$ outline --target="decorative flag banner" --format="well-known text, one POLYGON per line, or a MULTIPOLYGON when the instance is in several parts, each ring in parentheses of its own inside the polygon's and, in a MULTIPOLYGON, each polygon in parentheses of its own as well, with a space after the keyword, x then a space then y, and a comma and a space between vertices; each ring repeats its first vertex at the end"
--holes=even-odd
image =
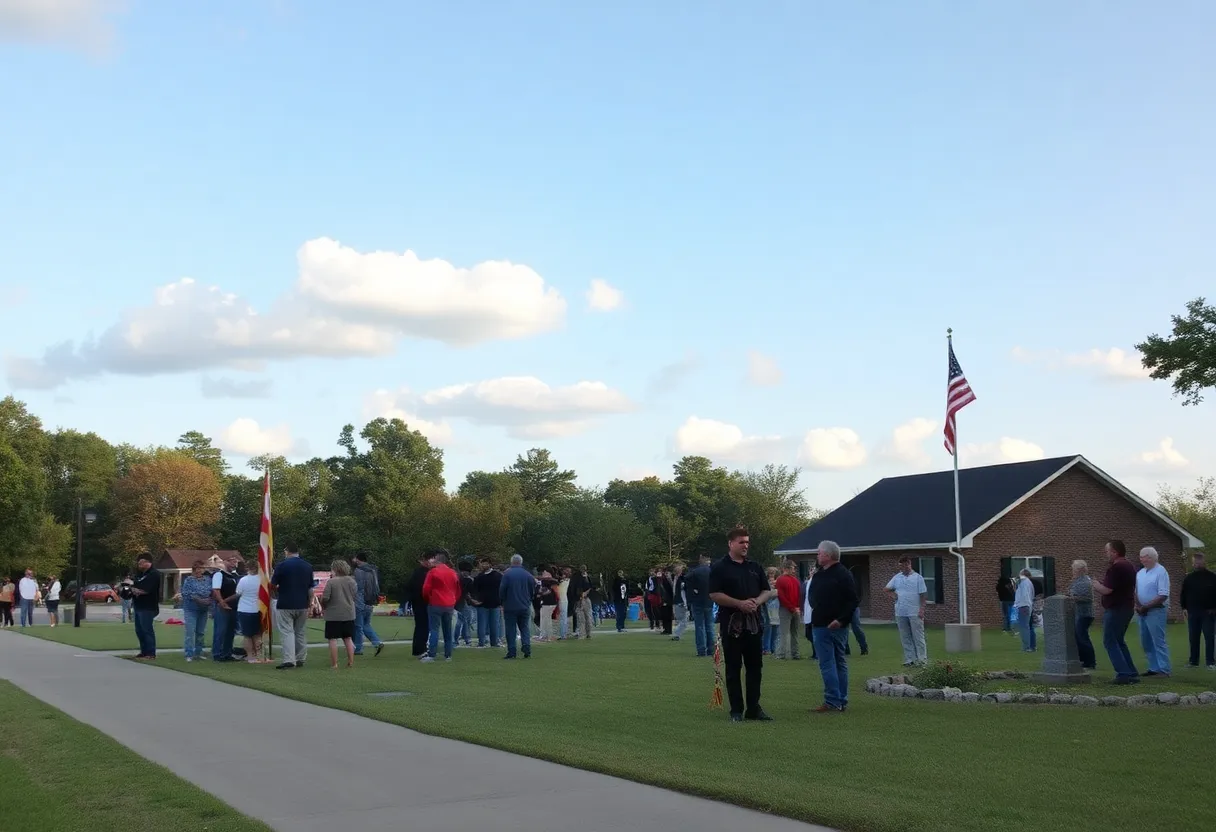
MULTIPOLYGON (((259 541, 258 562, 260 583, 258 597, 262 632, 268 634, 271 630, 270 610, 271 612, 270 581, 273 556, 273 543, 271 513, 271 501, 269 469, 265 471, 264 485, 263 508, 259 541)), ((269 642, 265 648, 269 651, 269 642)))
POLYGON ((944 444, 947 451, 954 456, 956 452, 956 414, 965 406, 976 401, 976 397, 956 357, 951 343, 948 348, 948 384, 946 414, 944 432, 945 439, 944 444))

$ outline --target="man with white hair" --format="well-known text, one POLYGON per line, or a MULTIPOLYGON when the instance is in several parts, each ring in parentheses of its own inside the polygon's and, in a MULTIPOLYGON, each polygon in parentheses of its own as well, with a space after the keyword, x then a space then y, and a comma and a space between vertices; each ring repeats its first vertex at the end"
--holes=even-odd
POLYGON ((524 659, 529 658, 531 654, 531 638, 529 617, 532 611, 532 604, 536 589, 536 582, 532 575, 523 567, 523 557, 515 553, 510 560, 511 567, 503 573, 499 586, 499 595, 504 615, 507 652, 504 659, 516 659, 516 635, 519 635, 524 659))
POLYGON ((820 568, 811 584, 811 614, 812 638, 823 682, 824 703, 813 711, 819 713, 844 712, 848 703, 848 671, 845 650, 849 628, 859 601, 852 573, 840 564, 840 548, 834 541, 822 541, 818 547, 817 560, 820 568))
POLYGON ((1166 638, 1167 611, 1170 592, 1170 580, 1167 570, 1159 562, 1159 555, 1154 547, 1148 546, 1140 550, 1140 560, 1143 568, 1136 574, 1136 612, 1140 617, 1140 636, 1148 667, 1146 676, 1171 676, 1171 668, 1168 642, 1166 638))

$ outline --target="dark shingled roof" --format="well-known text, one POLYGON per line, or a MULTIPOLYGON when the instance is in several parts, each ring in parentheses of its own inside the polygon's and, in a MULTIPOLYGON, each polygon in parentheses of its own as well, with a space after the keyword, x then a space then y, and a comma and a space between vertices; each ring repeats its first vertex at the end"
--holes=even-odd
MULTIPOLYGON (((823 518, 781 544, 776 553, 814 551, 822 540, 833 540, 845 549, 924 546, 953 543, 956 539, 953 470, 918 475, 884 478, 823 518)), ((1076 455, 1033 461, 959 469, 959 488, 963 538, 973 532, 1075 459, 1076 455)))

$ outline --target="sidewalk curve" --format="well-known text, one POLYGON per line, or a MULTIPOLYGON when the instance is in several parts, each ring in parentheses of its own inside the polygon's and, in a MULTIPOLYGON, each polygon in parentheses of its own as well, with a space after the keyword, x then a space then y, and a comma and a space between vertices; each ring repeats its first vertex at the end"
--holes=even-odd
POLYGON ((0 631, 0 647, 5 675, 22 689, 80 721, 92 725, 128 747, 275 829, 308 832, 340 828, 347 832, 399 828, 429 832, 463 832, 482 828, 501 832, 533 832, 577 826, 581 832, 613 832, 635 828, 695 829, 699 832, 827 832, 831 830, 628 781, 448 739, 433 737, 378 721, 205 678, 133 663, 117 657, 0 631))

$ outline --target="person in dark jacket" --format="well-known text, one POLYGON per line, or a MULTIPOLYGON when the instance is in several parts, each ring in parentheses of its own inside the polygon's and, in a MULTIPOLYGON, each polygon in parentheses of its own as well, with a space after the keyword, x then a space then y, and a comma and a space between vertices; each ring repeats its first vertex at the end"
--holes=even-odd
POLYGON ((1002 576, 997 579, 996 586, 996 593, 1000 602, 1002 611, 1002 629, 1009 634, 1013 634, 1013 626, 1011 622, 1011 615, 1016 592, 1014 581, 1009 577, 1002 576))
POLYGON ((1190 644, 1190 654, 1188 667, 1199 667, 1201 635, 1206 643, 1205 662, 1208 670, 1216 670, 1216 656, 1213 651, 1216 638, 1216 575, 1206 567, 1204 554, 1195 551, 1192 555, 1193 570, 1184 579, 1181 586, 1180 605, 1187 620, 1190 644))
POLYGON ((500 600, 506 625, 506 638, 507 652, 504 659, 516 659, 516 634, 520 635, 523 658, 529 658, 531 654, 531 632, 527 622, 528 613, 536 593, 536 579, 523 566, 523 557, 517 554, 511 556, 510 567, 503 573, 499 586, 500 600))
POLYGON ((849 627, 859 603, 856 586, 851 572, 840 563, 840 548, 834 541, 822 541, 818 548, 817 560, 820 568, 811 583, 812 635, 824 687, 824 704, 815 709, 816 713, 843 712, 848 705, 848 671, 845 651, 849 627))
POLYGON ((613 601, 617 632, 624 632, 629 608, 629 583, 623 570, 619 570, 613 585, 613 601))
POLYGON ((659 600, 659 619, 661 623, 663 634, 670 636, 673 634, 674 604, 674 589, 673 584, 666 568, 659 570, 656 581, 656 587, 659 600))
POLYGON ((500 645, 501 632, 500 625, 500 613, 502 605, 499 595, 499 589, 504 574, 496 569, 488 558, 483 558, 479 565, 479 573, 473 579, 473 590, 471 602, 476 610, 478 646, 485 647, 488 639, 489 646, 496 647, 500 645))
POLYGON ((701 657, 714 655, 715 640, 713 620, 713 603, 710 597, 709 585, 712 561, 708 554, 702 554, 697 565, 688 575, 685 586, 686 595, 693 622, 697 655, 701 657))
POLYGON ((132 588, 134 599, 133 605, 136 634, 139 641, 140 652, 135 659, 152 660, 156 659, 156 636, 154 628, 154 621, 159 612, 159 603, 161 591, 161 577, 159 571, 153 568, 150 554, 145 553, 139 558, 137 572, 132 588))
POLYGON ((429 551, 419 558, 418 565, 407 582, 406 595, 410 601, 414 619, 414 632, 412 642, 412 655, 420 659, 427 655, 429 635, 429 611, 423 593, 423 587, 428 573, 433 566, 433 553, 429 551))
POLYGON ((453 641, 458 644, 463 639, 466 646, 472 646, 471 639, 474 607, 470 603, 474 589, 470 562, 462 561, 459 565, 459 575, 461 591, 455 607, 456 617, 456 627, 453 641))
POLYGON ((377 657, 385 646, 371 624, 375 606, 379 603, 380 589, 378 569, 368 561, 370 553, 365 550, 360 550, 353 555, 354 568, 353 573, 357 588, 356 603, 356 614, 353 643, 355 655, 363 655, 363 643, 365 638, 373 644, 377 657))

